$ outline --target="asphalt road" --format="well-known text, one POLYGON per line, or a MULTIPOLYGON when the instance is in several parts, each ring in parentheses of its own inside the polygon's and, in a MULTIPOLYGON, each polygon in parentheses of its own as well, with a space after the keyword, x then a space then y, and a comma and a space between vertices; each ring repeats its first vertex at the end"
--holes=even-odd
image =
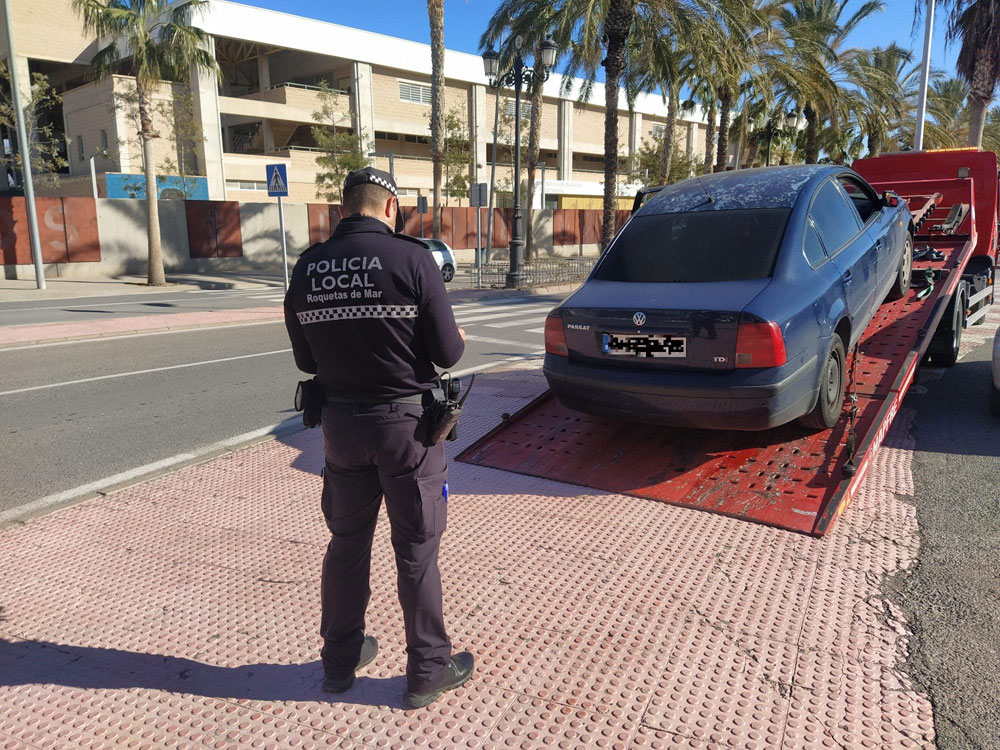
MULTIPOLYGON (((293 390, 301 374, 295 369, 283 325, 278 322, 207 330, 196 329, 0 350, 0 487, 0 513, 58 495, 73 496, 75 491, 106 479, 185 454, 205 450, 231 438, 275 425, 294 415, 291 406, 293 390)), ((510 358, 522 358, 542 352, 544 317, 558 299, 533 296, 455 305, 456 317, 469 336, 466 352, 456 371, 487 368, 510 358)), ((244 296, 233 295, 234 304, 244 296)))
POLYGON ((930 697, 934 706, 937 743, 940 748, 1000 748, 1000 701, 997 696, 997 681, 1000 674, 1000 421, 991 416, 987 403, 990 344, 985 344, 967 355, 952 370, 925 373, 921 379, 927 393, 909 395, 905 404, 918 410, 913 471, 920 546, 917 566, 896 576, 890 584, 890 597, 900 605, 913 634, 906 671, 930 697))

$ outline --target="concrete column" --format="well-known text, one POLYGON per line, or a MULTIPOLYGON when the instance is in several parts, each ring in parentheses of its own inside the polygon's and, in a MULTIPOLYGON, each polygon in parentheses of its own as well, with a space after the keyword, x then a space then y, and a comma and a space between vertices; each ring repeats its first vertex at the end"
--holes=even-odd
POLYGON ((486 110, 486 86, 474 83, 470 91, 470 136, 474 155, 473 176, 475 182, 488 182, 487 153, 487 141, 492 138, 492 119, 486 110))
POLYGON ((642 114, 638 112, 633 112, 630 119, 629 138, 629 142, 628 146, 630 159, 634 167, 635 161, 638 157, 642 142, 642 114))
MULTIPOLYGON (((109 148, 116 149, 118 154, 118 170, 123 173, 141 172, 141 157, 137 158, 134 167, 130 151, 129 141, 135 139, 136 135, 124 107, 114 106, 114 126, 112 132, 109 136, 109 148)), ((112 92, 112 102, 114 102, 114 93, 117 89, 119 79, 112 78, 111 82, 112 92)))
MULTIPOLYGON (((209 200, 225 200, 225 179, 221 125, 218 97, 218 78, 214 72, 198 70, 192 72, 190 84, 195 116, 199 122, 204 140, 198 147, 199 165, 206 176, 209 200)), ((214 41, 211 48, 214 54, 214 41)))
POLYGON ((271 123, 268 119, 261 120, 261 129, 260 131, 265 152, 266 153, 273 151, 275 147, 275 143, 271 123))
POLYGON ((558 156, 559 178, 563 180, 571 180, 573 163, 573 100, 560 99, 559 106, 559 143, 558 156))
POLYGON ((694 144, 697 128, 696 124, 691 122, 687 122, 686 147, 686 153, 688 158, 692 157, 694 150, 694 144))
POLYGON ((269 63, 269 56, 265 54, 260 54, 257 58, 257 64, 259 88, 262 92, 266 90, 271 86, 271 81, 269 63))
POLYGON ((374 114, 373 91, 372 68, 370 64, 353 62, 353 86, 351 95, 352 115, 352 125, 356 134, 365 136, 363 146, 367 149, 374 140, 374 114))

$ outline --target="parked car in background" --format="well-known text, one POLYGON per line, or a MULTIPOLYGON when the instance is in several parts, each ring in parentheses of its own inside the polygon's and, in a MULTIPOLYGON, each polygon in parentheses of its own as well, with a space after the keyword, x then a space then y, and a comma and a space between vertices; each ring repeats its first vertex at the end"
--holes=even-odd
POLYGON ((450 282, 454 277, 457 265, 453 251, 445 242, 437 239, 422 239, 428 246, 437 263, 445 282, 450 282))
POLYGON ((839 166, 807 165, 733 171, 694 178, 659 189, 630 219, 613 241, 583 286, 552 312, 545 325, 546 351, 544 373, 554 394, 564 405, 583 412, 635 421, 700 428, 754 430, 769 428, 799 419, 814 430, 832 426, 842 413, 847 357, 884 298, 898 299, 909 291, 912 259, 910 213, 892 192, 879 195, 859 174, 839 166))

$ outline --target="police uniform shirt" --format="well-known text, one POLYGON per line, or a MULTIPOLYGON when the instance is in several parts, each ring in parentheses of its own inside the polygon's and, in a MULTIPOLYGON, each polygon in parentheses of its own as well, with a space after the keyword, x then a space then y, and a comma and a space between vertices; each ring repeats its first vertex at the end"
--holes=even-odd
POLYGON ((442 276, 427 246, 415 238, 395 234, 379 219, 355 215, 341 220, 330 240, 307 249, 296 263, 284 302, 285 319, 298 369, 315 374, 330 400, 381 402, 416 396, 438 385, 434 365, 446 369, 456 364, 464 351, 442 276))

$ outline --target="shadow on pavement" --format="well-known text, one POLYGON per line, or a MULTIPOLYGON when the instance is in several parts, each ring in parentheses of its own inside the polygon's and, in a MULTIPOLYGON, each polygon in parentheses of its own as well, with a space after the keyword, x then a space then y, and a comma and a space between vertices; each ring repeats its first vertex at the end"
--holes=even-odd
POLYGON ((109 648, 66 645, 39 640, 0 640, 0 687, 20 685, 54 685, 91 690, 148 689, 227 700, 321 702, 402 707, 402 694, 405 688, 405 677, 368 678, 361 673, 348 693, 333 696, 322 691, 322 666, 319 660, 298 664, 257 663, 233 667, 216 666, 186 658, 109 648))

